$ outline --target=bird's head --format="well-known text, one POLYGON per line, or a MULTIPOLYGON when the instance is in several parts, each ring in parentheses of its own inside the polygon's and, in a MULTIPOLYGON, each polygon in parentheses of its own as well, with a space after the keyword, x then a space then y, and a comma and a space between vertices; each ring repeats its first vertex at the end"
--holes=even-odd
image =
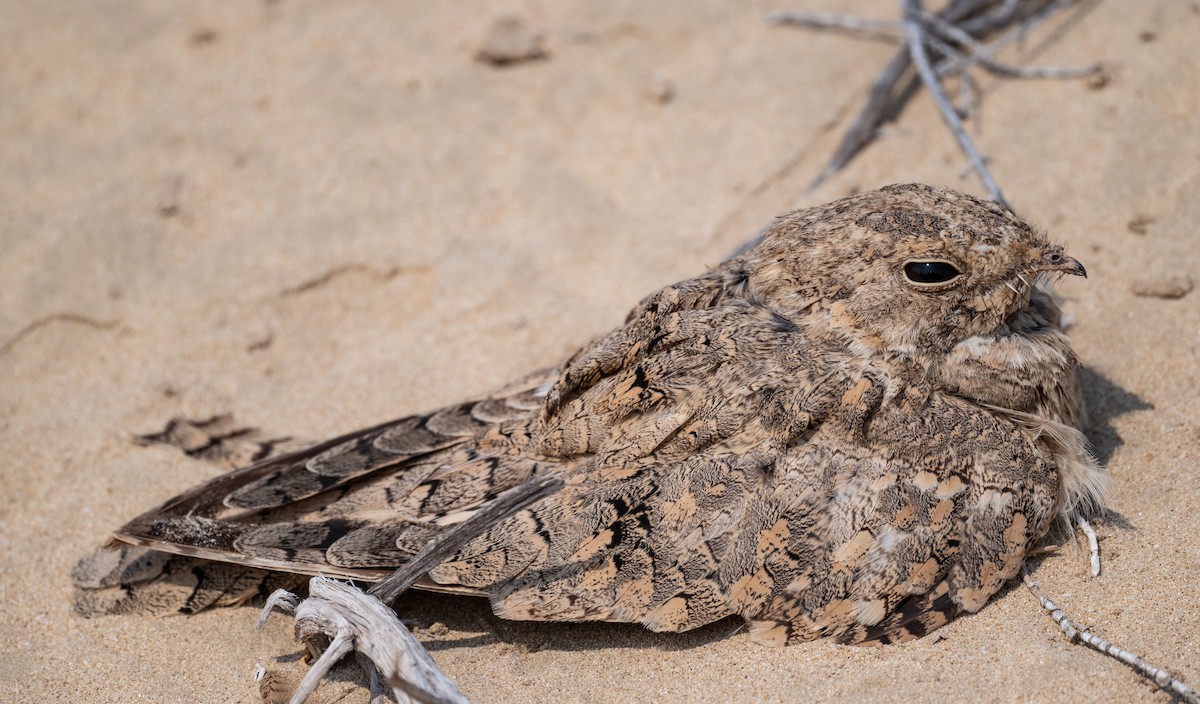
POLYGON ((1028 302, 1035 284, 1049 274, 1087 275, 1084 266, 999 204, 953 191, 916 184, 904 184, 842 199, 820 208, 798 211, 781 219, 758 246, 745 254, 752 291, 783 315, 797 320, 816 316, 846 334, 861 351, 936 359, 965 338, 1000 331, 1028 302))

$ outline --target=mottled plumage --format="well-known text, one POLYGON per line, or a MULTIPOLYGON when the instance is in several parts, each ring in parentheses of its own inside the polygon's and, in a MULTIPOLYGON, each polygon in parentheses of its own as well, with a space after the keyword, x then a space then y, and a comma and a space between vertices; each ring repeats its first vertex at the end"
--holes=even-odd
POLYGON ((1062 517, 1097 506, 1104 474, 1084 449, 1075 359, 1054 302, 1038 283, 1054 273, 1083 274, 1083 266, 997 204, 947 190, 903 184, 783 216, 757 245, 698 277, 664 288, 641 302, 621 326, 587 345, 559 367, 536 373, 493 396, 370 428, 221 476, 132 521, 115 533, 116 540, 148 549, 267 570, 378 579, 402 563, 443 527, 461 521, 496 495, 536 475, 560 473, 566 488, 491 528, 429 574, 420 587, 489 596, 497 614, 510 619, 637 622, 658 631, 684 631, 736 613, 750 622, 754 639, 774 645, 826 636, 857 644, 919 637, 963 611, 975 612, 1018 571, 1027 553, 1062 517))

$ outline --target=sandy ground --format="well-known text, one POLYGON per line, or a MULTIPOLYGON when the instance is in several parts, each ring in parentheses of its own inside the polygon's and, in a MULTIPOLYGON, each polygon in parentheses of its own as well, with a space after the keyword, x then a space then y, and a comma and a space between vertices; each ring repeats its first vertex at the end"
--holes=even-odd
MULTIPOLYGON (((0 450, 4 483, 0 513, 0 700, 251 702, 254 663, 295 660, 287 618, 253 632, 254 608, 218 610, 193 617, 81 619, 73 614, 69 571, 76 560, 125 520, 219 470, 166 448, 139 448, 129 440, 179 414, 195 418, 223 412, 269 431, 318 438, 457 400, 558 358, 618 321, 643 294, 716 263, 777 213, 894 181, 923 181, 981 192, 924 94, 843 174, 801 199, 892 47, 766 26, 761 16, 781 5, 759 1, 561 2, 59 2, 1 0, 0 21, 0 450), (500 70, 471 60, 493 19, 514 12, 544 34, 548 59, 500 70)), ((1200 291, 1174 301, 1133 295, 1137 280, 1200 275, 1200 54, 1200 4, 1184 0, 1103 1, 1055 33, 1036 59, 1064 65, 1103 60, 1113 77, 1107 86, 986 80, 979 141, 1016 208, 1086 263, 1092 278, 1062 285, 1093 417, 1090 437, 1114 476, 1110 516, 1099 523, 1106 571, 1091 580, 1083 554, 1072 545, 1037 564, 1036 577, 1077 619, 1195 683, 1200 682, 1200 291)), ((922 642, 863 650, 822 642, 776 650, 756 646, 731 620, 675 637, 627 626, 525 625, 495 620, 481 601, 418 595, 401 604, 405 615, 444 622, 451 632, 429 644, 441 666, 477 701, 1167 701, 1167 697, 1114 661, 1069 644, 1021 587, 922 642)), ((347 664, 317 699, 366 702, 360 674, 347 664)), ((806 5, 894 17, 893 2, 828 2, 806 5)))

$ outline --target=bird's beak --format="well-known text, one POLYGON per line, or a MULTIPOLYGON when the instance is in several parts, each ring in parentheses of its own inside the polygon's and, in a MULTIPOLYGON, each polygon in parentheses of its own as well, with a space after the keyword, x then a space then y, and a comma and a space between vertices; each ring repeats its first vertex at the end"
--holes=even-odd
POLYGON ((1038 269, 1044 271, 1061 272, 1073 275, 1087 277, 1087 273, 1085 267, 1078 260, 1066 255, 1061 249, 1055 248, 1045 254, 1042 258, 1038 269))

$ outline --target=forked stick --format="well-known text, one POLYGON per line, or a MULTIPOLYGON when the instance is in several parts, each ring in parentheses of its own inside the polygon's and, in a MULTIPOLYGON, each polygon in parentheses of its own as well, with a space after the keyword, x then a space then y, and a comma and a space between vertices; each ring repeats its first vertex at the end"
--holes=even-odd
POLYGON ((309 580, 309 598, 302 601, 284 590, 278 590, 270 596, 259 620, 260 628, 274 607, 295 612, 295 637, 312 649, 324 638, 331 638, 329 645, 312 666, 291 698, 291 704, 303 704, 336 662, 351 651, 358 651, 373 667, 366 668, 374 683, 375 672, 391 688, 399 703, 420 702, 424 704, 466 704, 467 700, 452 681, 442 672, 422 645, 402 623, 389 604, 418 580, 464 545, 504 518, 559 490, 564 483, 557 475, 532 479, 502 494, 465 521, 451 527, 430 542, 408 562, 366 592, 350 584, 318 576, 309 580))
POLYGON ((873 20, 839 13, 819 12, 812 12, 801 10, 784 10, 769 14, 765 19, 767 23, 774 26, 797 25, 812 29, 833 30, 867 38, 878 39, 892 43, 899 42, 900 23, 890 20, 873 20))
MULTIPOLYGON (((996 53, 1026 34, 1049 17, 1080 2, 1080 0, 952 0, 937 13, 922 12, 917 17, 908 16, 902 22, 870 20, 838 13, 784 11, 772 13, 765 20, 774 26, 793 25, 812 29, 833 30, 853 35, 902 44, 870 88, 865 102, 852 124, 846 131, 835 153, 807 189, 810 191, 841 169, 873 139, 881 123, 897 112, 909 97, 909 69, 914 57, 910 28, 916 24, 924 41, 925 59, 933 65, 933 72, 938 78, 954 72, 961 80, 965 107, 970 109, 978 92, 968 70, 977 65, 990 72, 1008 78, 1078 78, 1099 75, 1103 68, 1097 64, 1082 67, 1017 67, 994 59, 996 53), (1000 38, 984 43, 984 39, 1008 29, 1000 38)), ((980 170, 981 158, 964 147, 971 162, 971 168, 977 171, 994 198, 998 191, 990 174, 980 170)), ((943 91, 922 71, 918 79, 934 93, 943 92, 943 99, 938 101, 941 110, 947 102, 943 91)), ((963 146, 961 119, 956 130, 948 119, 957 141, 963 146)))
POLYGON ((391 686, 398 702, 421 702, 427 704, 467 704, 467 700, 450 678, 441 672, 425 648, 400 621, 395 612, 376 598, 347 583, 318 576, 309 581, 310 596, 298 605, 295 614, 295 632, 297 640, 310 643, 324 636, 333 637, 329 645, 306 674, 290 700, 291 704, 303 704, 334 665, 345 655, 356 650, 373 663, 383 681, 391 686))
POLYGON ((902 15, 910 56, 922 81, 930 92, 947 125, 980 178, 992 199, 1011 209, 1011 207, 964 127, 958 113, 948 99, 928 56, 928 52, 925 26, 922 21, 922 9, 918 0, 900 0, 902 15))

